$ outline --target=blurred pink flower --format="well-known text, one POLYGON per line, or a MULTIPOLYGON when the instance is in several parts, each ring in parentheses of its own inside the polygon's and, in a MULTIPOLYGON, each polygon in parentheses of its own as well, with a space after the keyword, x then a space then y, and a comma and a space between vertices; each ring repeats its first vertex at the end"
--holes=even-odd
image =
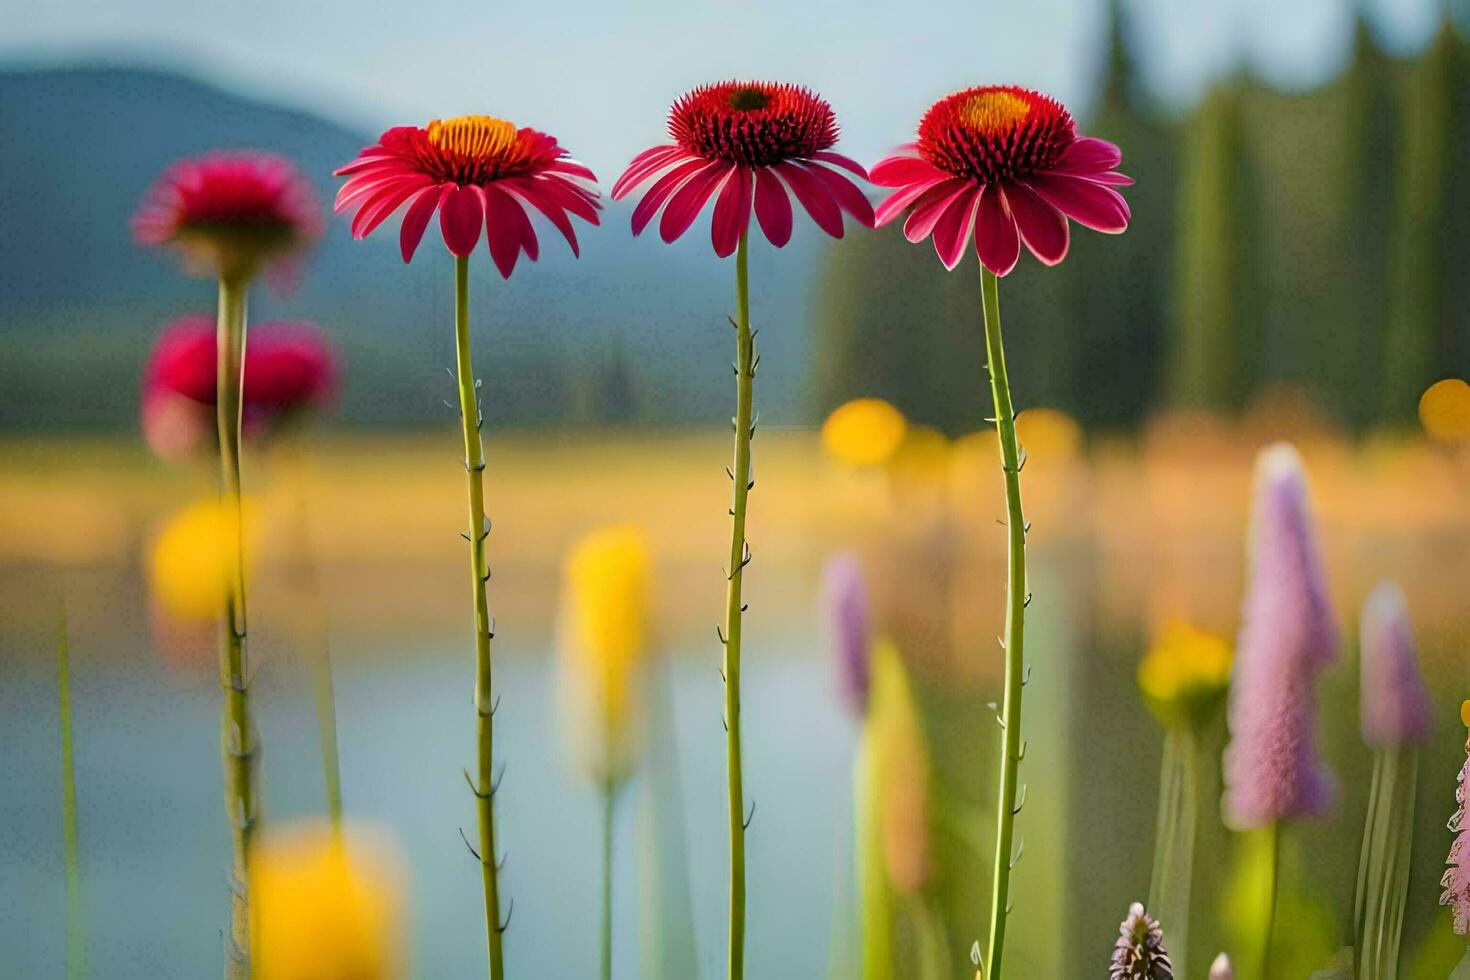
POLYGON ((653 147, 637 155, 612 189, 613 200, 620 200, 646 181, 654 181, 632 214, 632 233, 638 236, 662 208, 659 231, 664 242, 673 242, 689 229, 706 203, 715 198, 711 229, 712 246, 719 258, 732 254, 749 227, 752 210, 767 240, 778 248, 790 241, 794 214, 788 195, 792 195, 820 228, 835 239, 843 237, 843 211, 867 228, 874 225, 873 209, 864 194, 841 169, 866 180, 866 171, 852 159, 830 151, 838 138, 838 126, 831 106, 808 88, 790 84, 754 81, 730 81, 699 87, 677 99, 671 110, 668 130, 674 144, 653 147))
MULTIPOLYGON (((161 334, 151 354, 143 377, 141 419, 146 442, 162 458, 175 461, 211 445, 215 437, 216 363, 216 330, 213 318, 202 314, 183 317, 168 326, 161 334)), ((302 322, 269 322, 251 326, 247 341, 243 377, 242 432, 248 437, 261 437, 305 411, 324 407, 335 391, 338 373, 338 358, 315 325, 302 322)))
POLYGON ((855 719, 866 715, 871 677, 871 604, 865 576, 857 556, 850 552, 840 552, 831 556, 824 567, 822 582, 822 604, 824 624, 831 653, 835 684, 840 703, 855 719))
POLYGON ((876 210, 877 223, 884 226, 913 205, 903 231, 911 243, 931 237, 945 267, 955 269, 972 237, 981 263, 998 277, 1008 274, 1018 262, 1021 242, 1045 265, 1057 265, 1069 249, 1069 219, 1103 233, 1123 233, 1132 213, 1117 188, 1134 182, 1115 170, 1123 158, 1118 147, 1101 139, 1079 136, 1072 115, 1056 100, 1027 88, 989 85, 961 90, 933 104, 920 122, 916 140, 872 167, 871 182, 896 189, 876 210))
POLYGON ((1229 722, 1231 741, 1225 753, 1224 815, 1228 824, 1239 830, 1264 826, 1285 818, 1323 814, 1331 805, 1334 787, 1317 754, 1315 685, 1319 672, 1336 661, 1339 637, 1330 606, 1313 530, 1305 478, 1297 451, 1284 443, 1264 449, 1257 462, 1249 546, 1249 580, 1230 693, 1229 722))
POLYGON ((281 261, 320 235, 322 224, 315 196, 295 167, 283 157, 267 153, 237 150, 212 152, 173 163, 147 193, 132 222, 135 239, 144 244, 178 247, 188 263, 220 276, 250 276, 262 262, 281 261))
POLYGON ((528 206, 541 213, 566 239, 574 255, 580 251, 569 214, 597 225, 600 204, 593 171, 572 159, 551 135, 490 116, 468 115, 430 122, 427 127, 399 126, 388 130, 333 175, 347 177, 337 195, 333 211, 352 212, 351 235, 362 240, 401 208, 400 249, 405 264, 410 261, 436 211, 446 248, 456 257, 468 257, 478 245, 482 228, 494 265, 508 279, 522 251, 532 262, 538 258, 539 244, 527 212, 528 206))
POLYGON ((1360 623, 1360 717, 1362 736, 1366 744, 1374 748, 1387 748, 1409 743, 1424 743, 1429 739, 1432 725, 1432 707, 1419 670, 1417 651, 1406 602, 1400 589, 1392 582, 1382 582, 1372 590, 1363 606, 1360 623))

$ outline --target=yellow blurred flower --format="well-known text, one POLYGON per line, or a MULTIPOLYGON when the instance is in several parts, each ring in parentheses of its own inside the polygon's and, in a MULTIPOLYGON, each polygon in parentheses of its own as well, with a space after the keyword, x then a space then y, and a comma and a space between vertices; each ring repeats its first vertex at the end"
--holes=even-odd
POLYGON ((1470 387, 1464 380, 1452 378, 1439 381, 1430 386, 1421 397, 1418 408, 1420 420, 1427 434, 1433 439, 1444 442, 1454 443, 1470 440, 1470 387))
MULTIPOLYGON (((235 509, 217 499, 207 499, 192 504, 173 515, 153 539, 148 556, 148 571, 152 595, 165 613, 181 621, 210 621, 220 616, 234 573, 238 537, 235 524, 235 509)), ((259 530, 258 505, 248 497, 241 501, 246 537, 245 549, 247 588, 259 530)))
POLYGON ((1065 412, 1054 408, 1038 407, 1025 409, 1016 418, 1018 438, 1028 457, 1043 463, 1063 462, 1075 458, 1081 450, 1083 435, 1082 429, 1078 422, 1065 412))
POLYGON ((640 669, 648 653, 651 561, 643 533, 632 526, 621 525, 590 532, 574 548, 566 560, 560 634, 564 702, 575 752, 580 763, 599 780, 616 781, 626 776, 636 754, 640 733, 637 729, 640 669))
POLYGON ((905 418, 894 406, 879 398, 859 398, 841 405, 830 414, 822 426, 821 437, 826 451, 837 460, 855 466, 881 466, 893 456, 903 441, 907 425, 905 418))
POLYGON ((284 825, 265 834, 252 849, 248 873, 255 977, 259 980, 396 980, 405 976, 403 882, 400 862, 390 840, 379 832, 350 826, 340 835, 324 820, 284 825))
POLYGON ((1200 630, 1184 622, 1176 621, 1165 625, 1138 668, 1138 684, 1150 708, 1165 726, 1185 725, 1206 719, 1219 702, 1229 683, 1233 652, 1229 643, 1217 635, 1200 630))
POLYGON ((870 752, 874 778, 871 790, 879 794, 876 807, 884 863, 891 883, 901 894, 914 894, 922 890, 932 879, 933 861, 929 843, 930 769, 928 750, 917 705, 901 657, 892 642, 883 638, 874 644, 869 714, 864 730, 864 751, 870 752))

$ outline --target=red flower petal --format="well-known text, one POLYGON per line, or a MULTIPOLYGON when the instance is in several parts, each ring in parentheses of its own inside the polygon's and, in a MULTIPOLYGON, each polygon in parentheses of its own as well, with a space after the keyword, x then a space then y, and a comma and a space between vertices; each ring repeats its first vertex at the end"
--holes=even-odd
POLYGON ((1131 186, 1135 183, 1134 179, 1118 172, 1107 172, 1086 174, 1084 179, 1101 184, 1113 186, 1131 186))
POLYGON ((753 178, 752 167, 737 166, 725 183, 716 202, 712 219, 712 243, 717 256, 725 258, 734 252, 741 236, 748 229, 751 207, 753 178))
POLYGON ((1053 172, 1077 175, 1084 175, 1112 170, 1120 164, 1122 159, 1122 152, 1115 144, 1095 137, 1083 137, 1068 145, 1055 164, 1048 169, 1053 172))
POLYGON ((825 186, 840 208, 865 227, 870 228, 874 227, 874 212, 871 204, 861 190, 848 177, 822 166, 807 162, 798 162, 798 166, 817 177, 825 186))
POLYGON ((579 187, 558 176, 547 175, 533 178, 534 185, 566 210, 594 225, 599 225, 600 220, 597 212, 600 204, 579 187))
POLYGON ((1005 187, 1006 199, 1021 236, 1030 251, 1045 265, 1054 266, 1063 260, 1069 248, 1069 228, 1067 220, 1060 212, 1025 185, 1009 182, 1005 187))
POLYGON ((538 245, 532 226, 521 204, 510 194, 493 183, 484 188, 486 235, 493 261, 503 277, 509 279, 522 248, 533 262, 538 256, 538 245))
POLYGON ((777 163, 773 168, 791 188, 797 199, 820 228, 832 237, 841 239, 844 234, 840 209, 821 181, 788 162, 777 163))
POLYGON ((735 168, 734 164, 718 163, 695 175, 672 196, 664 210, 660 224, 660 234, 665 243, 671 243, 683 234, 692 224, 699 212, 735 168))
POLYGON ((555 199, 545 192, 543 182, 536 182, 521 178, 509 178, 498 183, 500 187, 514 191, 520 198, 534 207, 554 225, 567 241, 574 256, 580 256, 579 247, 571 221, 555 199))
POLYGON ((675 146, 658 146, 639 154, 630 164, 611 189, 611 199, 620 200, 638 185, 657 172, 689 156, 682 148, 675 146))
POLYGON ((844 155, 829 151, 820 151, 812 155, 812 159, 838 166, 851 172, 862 179, 868 180, 868 171, 855 161, 844 155))
POLYGON ((695 174, 713 166, 707 161, 696 158, 680 165, 657 180, 648 191, 635 208, 632 217, 632 232, 635 237, 641 233, 667 199, 695 174))
POLYGON ((351 223, 351 234, 358 239, 364 238, 374 230, 406 201, 420 190, 427 186, 421 179, 396 184, 380 192, 378 196, 368 201, 358 212, 351 223))
POLYGON ((892 156, 881 161, 869 170, 869 179, 872 183, 884 186, 899 187, 922 180, 943 179, 952 175, 919 158, 910 156, 892 156))
POLYGON ((1060 175, 1038 174, 1026 178, 1025 183, 1046 201, 1067 216, 1085 226, 1101 232, 1115 234, 1126 230, 1129 214, 1126 204, 1118 193, 1107 187, 1082 179, 1060 175))
POLYGON ((421 241, 430 220, 443 199, 450 191, 454 185, 436 185, 420 190, 408 206, 400 228, 400 244, 402 256, 405 263, 409 263, 421 241))
POLYGON ((440 223, 445 242, 451 253, 462 258, 471 255, 478 242, 484 220, 484 205, 480 188, 472 186, 454 186, 446 194, 440 206, 440 223))
POLYGON ((758 168, 755 173, 754 211, 767 240, 778 249, 789 242, 793 228, 793 213, 786 189, 777 176, 768 168, 758 168))
POLYGON ((969 188, 977 186, 972 179, 956 177, 936 185, 918 199, 903 228, 905 236, 911 243, 919 243, 929 236, 951 203, 969 188))
POLYGON ((943 182, 945 178, 938 178, 931 180, 919 181, 897 191, 885 201, 880 204, 875 211, 875 222, 878 227, 884 226, 902 213, 910 204, 936 186, 943 182))
POLYGON ((975 239, 977 253, 984 266, 997 276, 1006 276, 1018 262, 1020 243, 1015 221, 1008 210, 1003 191, 999 184, 992 183, 984 186, 981 192, 977 214, 975 239))
POLYGON ((560 173, 571 175, 595 183, 596 179, 594 172, 579 162, 564 158, 555 161, 544 168, 545 172, 560 173))
POLYGON ((981 185, 971 182, 950 203, 933 229, 933 238, 936 252, 947 269, 952 270, 957 266, 965 251, 965 247, 971 236, 977 209, 977 199, 981 192, 981 185))

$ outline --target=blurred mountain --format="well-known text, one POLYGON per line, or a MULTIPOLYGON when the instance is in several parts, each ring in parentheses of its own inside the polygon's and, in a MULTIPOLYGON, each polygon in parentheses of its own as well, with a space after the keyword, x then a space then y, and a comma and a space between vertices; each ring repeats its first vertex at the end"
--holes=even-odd
MULTIPOLYGON (((373 137, 288 107, 252 101, 188 78, 144 69, 99 66, 0 71, 0 296, 0 427, 136 425, 138 374, 159 327, 181 313, 213 310, 213 284, 182 277, 169 256, 135 246, 128 221, 145 190, 170 161, 221 146, 269 149, 294 159, 315 185, 325 208, 335 190, 331 172, 373 137)), ((548 227, 541 262, 519 266, 510 282, 501 281, 485 253, 472 267, 472 320, 490 424, 617 422, 710 423, 728 418, 733 395, 728 364, 735 345, 724 316, 734 308, 733 264, 712 256, 705 222, 674 246, 629 236, 627 205, 610 205, 601 228, 578 229, 584 256, 576 261, 548 227)), ((451 263, 432 232, 411 267, 402 265, 393 233, 362 243, 351 242, 344 219, 334 217, 296 286, 283 296, 258 285, 252 298, 252 319, 313 319, 325 327, 347 360, 338 417, 343 423, 415 425, 449 419, 440 401, 452 394, 443 369, 452 363, 451 263)), ((780 257, 763 244, 752 249, 753 314, 761 330, 763 365, 758 396, 764 418, 777 423, 800 420, 806 356, 807 286, 820 242, 814 229, 802 229, 780 257)))

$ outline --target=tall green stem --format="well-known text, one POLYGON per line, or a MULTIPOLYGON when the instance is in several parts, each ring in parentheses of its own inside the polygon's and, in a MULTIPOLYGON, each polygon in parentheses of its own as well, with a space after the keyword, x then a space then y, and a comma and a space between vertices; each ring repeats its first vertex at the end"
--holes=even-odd
POLYGON ((1166 928, 1174 963, 1182 975, 1186 970, 1193 869, 1199 794, 1199 735, 1192 729, 1169 730, 1165 738, 1153 869, 1148 907, 1166 928))
POLYGON ((612 942, 613 888, 612 884, 613 868, 613 824, 614 808, 617 786, 609 781, 603 788, 602 829, 603 854, 602 873, 601 967, 601 980, 612 980, 612 942))
POLYGON ((486 467, 480 431, 482 418, 471 360, 468 303, 468 258, 455 257, 455 322, 457 377, 465 454, 464 463, 468 481, 468 532, 475 635, 476 668, 474 698, 476 717, 477 764, 474 791, 477 802, 479 858, 481 862, 489 978, 499 980, 504 976, 502 930, 496 860, 493 797, 493 699, 491 647, 493 632, 485 587, 489 577, 484 545, 489 529, 484 507, 483 473, 486 467))
POLYGON ((58 696, 62 765, 62 832, 66 887, 67 978, 77 980, 86 974, 84 935, 81 922, 79 880, 78 830, 72 717, 71 710, 69 647, 66 613, 64 603, 60 609, 58 645, 58 696))
POLYGON ((1412 848, 1418 753, 1413 745, 1398 745, 1375 750, 1370 795, 1362 845, 1354 913, 1355 963, 1357 980, 1396 980, 1412 848))
POLYGON ((243 366, 246 335, 246 291, 248 280, 225 275, 219 281, 217 336, 217 418, 222 504, 232 523, 233 548, 229 584, 222 608, 220 638, 220 680, 224 695, 221 736, 227 813, 232 829, 231 931, 226 974, 233 980, 243 980, 250 975, 250 912, 247 891, 248 854, 257 828, 259 803, 255 767, 259 746, 250 711, 246 648, 247 631, 243 509, 241 499, 240 448, 243 366))
POLYGON ((1280 838, 1280 825, 1274 821, 1258 832, 1262 866, 1262 898, 1260 907, 1262 915, 1259 980, 1269 980, 1271 973, 1271 962, 1274 922, 1279 890, 1280 838))
POLYGON ((728 804, 730 850, 728 978, 738 980, 743 976, 745 924, 745 831, 740 730, 740 689, 743 569, 750 559, 745 533, 748 494, 753 482, 750 475, 750 446, 753 429, 754 336, 749 322, 747 236, 743 232, 736 251, 737 297, 737 360, 736 365, 737 407, 734 419, 734 455, 731 476, 733 483, 731 537, 724 636, 725 722, 727 733, 728 804))
POLYGON ((1012 852, 1019 766, 1024 753, 1021 719, 1024 662, 1023 653, 1024 621, 1026 602, 1026 530, 1020 493, 1021 458, 1002 342, 997 276, 981 265, 981 280, 986 346, 995 416, 1001 451, 1007 509, 1008 554, 1007 605, 1003 640, 1005 651, 1004 692, 1001 719, 1003 732, 988 953, 984 961, 988 980, 1000 978, 1009 899, 1010 874, 1015 858, 1012 852))

